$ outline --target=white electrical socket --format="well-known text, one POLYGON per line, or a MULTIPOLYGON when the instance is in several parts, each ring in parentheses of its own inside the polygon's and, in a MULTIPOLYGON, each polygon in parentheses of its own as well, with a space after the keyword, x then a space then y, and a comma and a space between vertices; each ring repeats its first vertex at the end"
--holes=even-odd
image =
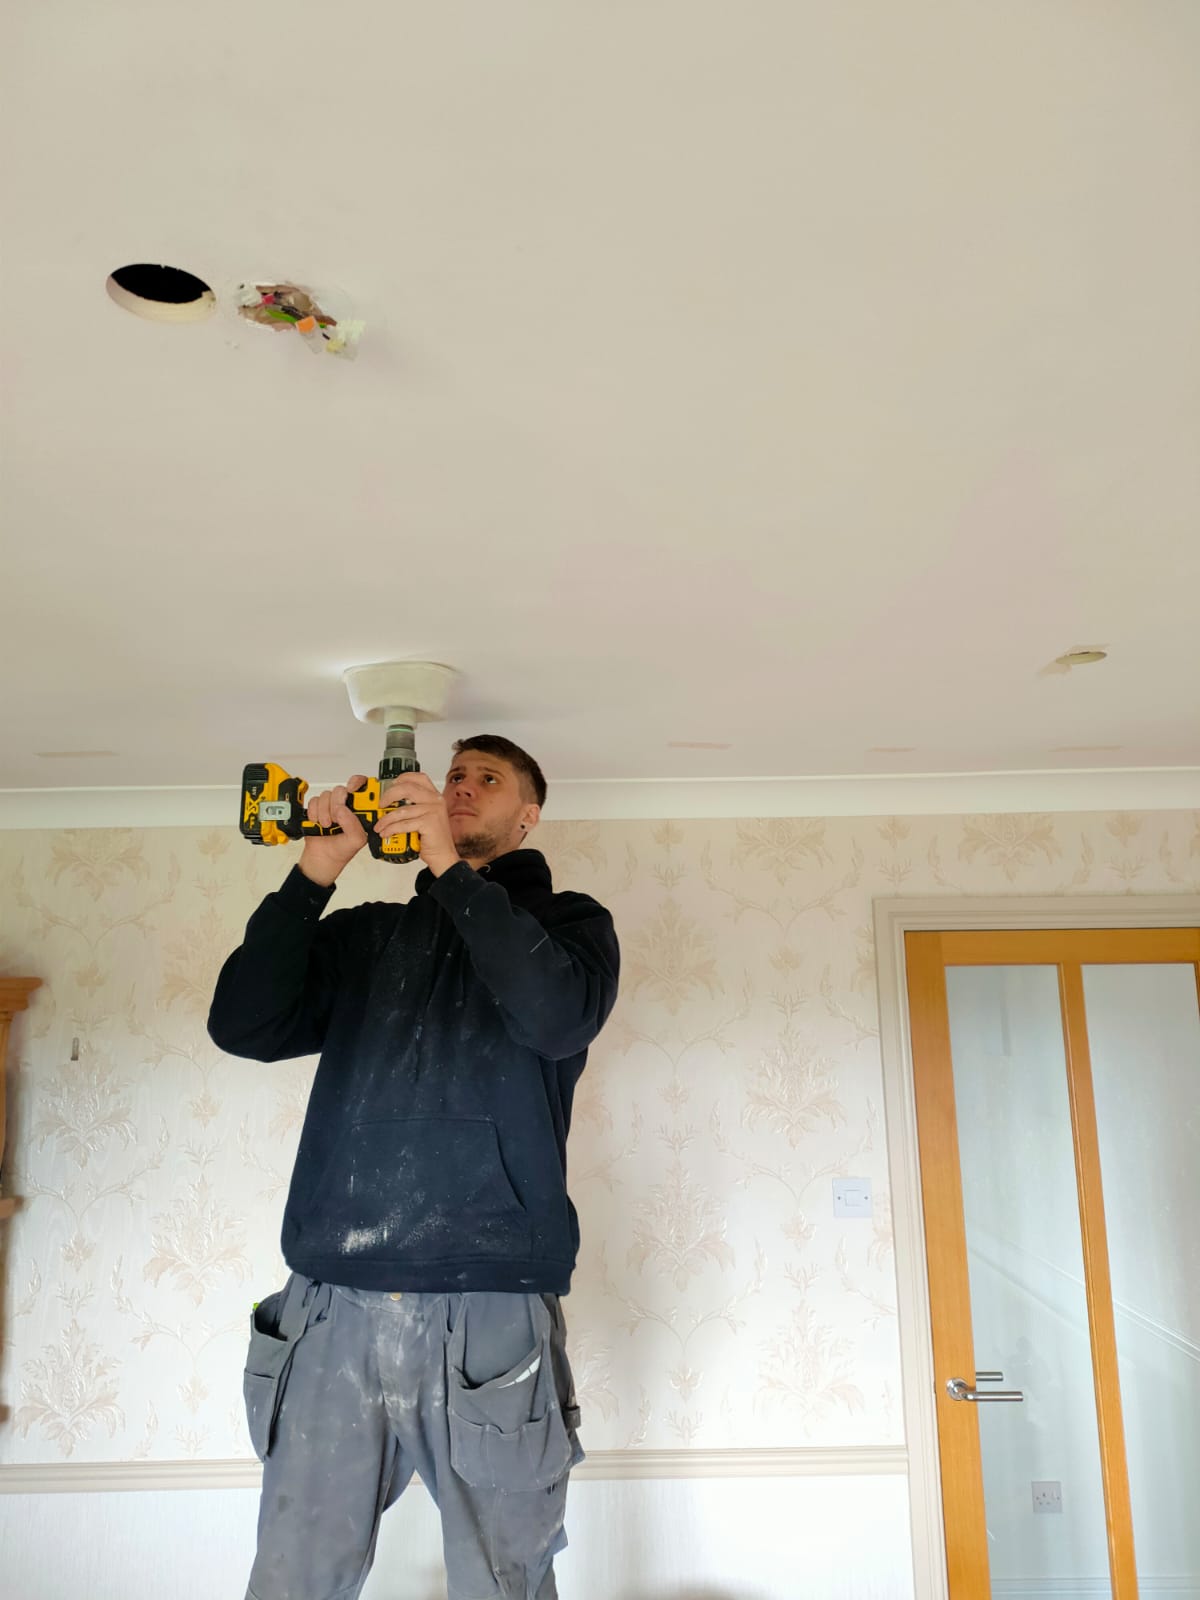
POLYGON ((1032 1486, 1032 1500, 1034 1514, 1061 1514, 1063 1510, 1061 1481, 1033 1481, 1032 1486))

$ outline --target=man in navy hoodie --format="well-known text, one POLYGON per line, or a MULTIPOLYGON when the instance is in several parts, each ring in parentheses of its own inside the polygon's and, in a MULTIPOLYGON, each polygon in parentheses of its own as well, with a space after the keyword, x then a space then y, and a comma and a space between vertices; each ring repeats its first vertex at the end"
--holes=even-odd
POLYGON ((545 857, 520 845, 538 822, 547 787, 537 763, 509 740, 483 736, 458 743, 443 793, 421 772, 397 778, 384 797, 408 802, 375 825, 380 833, 419 831, 424 865, 409 903, 374 902, 322 916, 341 871, 367 840, 341 786, 310 801, 309 816, 343 832, 305 841, 299 863, 250 918, 243 943, 222 967, 209 1016, 209 1034, 225 1052, 266 1062, 320 1053, 284 1214, 281 1246, 292 1276, 255 1308, 245 1376, 246 1416, 264 1470, 258 1540, 247 1600, 354 1600, 372 1564, 380 1516, 418 1472, 440 1509, 450 1600, 556 1600, 553 1557, 562 1547, 568 1472, 583 1458, 560 1297, 568 1292, 580 1242, 577 1216, 566 1190, 566 1144, 576 1083, 617 995, 619 952, 610 914, 587 895, 554 891, 545 857))

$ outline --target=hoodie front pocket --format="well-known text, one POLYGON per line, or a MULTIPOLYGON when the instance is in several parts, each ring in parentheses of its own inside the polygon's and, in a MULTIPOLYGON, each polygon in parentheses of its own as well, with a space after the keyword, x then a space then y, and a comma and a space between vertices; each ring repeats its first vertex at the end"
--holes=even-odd
POLYGON ((504 1169, 496 1127, 490 1120, 431 1117, 355 1123, 337 1147, 312 1203, 305 1241, 325 1238, 324 1251, 364 1259, 404 1259, 415 1262, 459 1258, 507 1258, 528 1256, 531 1246, 530 1221, 504 1169))

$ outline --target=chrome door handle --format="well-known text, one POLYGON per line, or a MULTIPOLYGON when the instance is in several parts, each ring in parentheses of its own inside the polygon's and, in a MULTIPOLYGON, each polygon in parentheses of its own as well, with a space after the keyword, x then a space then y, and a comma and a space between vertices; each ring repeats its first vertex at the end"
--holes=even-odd
MULTIPOLYGON (((1022 1391, 984 1391, 973 1388, 962 1378, 952 1378, 946 1383, 947 1391, 953 1400, 975 1402, 1021 1402, 1025 1399, 1022 1391)), ((1002 1374, 979 1374, 977 1382, 1002 1380, 1002 1374)))

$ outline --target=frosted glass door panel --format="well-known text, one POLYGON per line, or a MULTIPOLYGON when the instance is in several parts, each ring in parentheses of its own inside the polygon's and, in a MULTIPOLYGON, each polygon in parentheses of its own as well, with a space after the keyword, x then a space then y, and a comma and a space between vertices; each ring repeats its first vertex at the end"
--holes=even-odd
POLYGON ((1176 963, 1085 966, 1084 989, 1097 1116, 1138 1577, 1151 1588, 1172 1581, 1171 1593, 1200 1595, 1200 1010, 1194 966, 1176 963))
MULTIPOLYGON (((978 1406, 993 1594, 1083 1592, 1091 1596, 1111 1595, 1104 1505, 1072 1135, 1057 973, 1052 966, 948 968, 946 974, 975 1357, 979 1371, 1003 1371, 1004 1383, 980 1386, 1024 1391, 1022 1404, 987 1403, 978 1406), (1035 1510, 1034 1485, 1056 1486, 1062 1510, 1035 1510)), ((1055 1487, 1041 1490, 1038 1503, 1054 1502, 1055 1487)))

